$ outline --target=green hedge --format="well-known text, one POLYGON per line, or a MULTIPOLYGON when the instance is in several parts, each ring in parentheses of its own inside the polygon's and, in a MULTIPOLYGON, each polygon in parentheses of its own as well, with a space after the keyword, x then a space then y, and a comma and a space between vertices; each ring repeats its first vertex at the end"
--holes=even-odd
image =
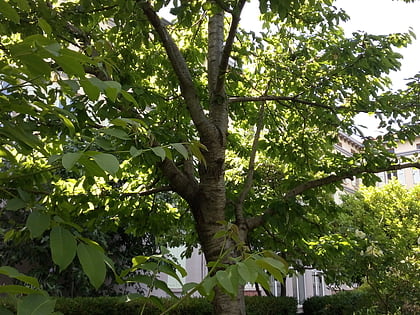
POLYGON ((297 299, 290 297, 262 297, 255 296, 251 297, 245 297, 247 315, 295 315, 297 308, 297 299))
POLYGON ((356 290, 352 291, 343 291, 333 295, 320 297, 320 296, 311 297, 304 302, 303 306, 304 314, 307 315, 350 315, 354 313, 372 306, 372 302, 371 295, 363 291, 356 290))
MULTIPOLYGON (((61 312, 65 315, 118 315, 122 314, 127 315, 138 315, 145 303, 138 301, 124 302, 123 298, 113 297, 79 297, 77 298, 57 298, 57 301, 55 310, 61 312)), ((296 315, 297 302, 294 298, 286 297, 245 297, 246 305, 247 315, 286 315, 296 315)), ((169 313, 172 315, 212 315, 213 308, 211 303, 205 299, 201 298, 190 298, 186 300, 174 310, 169 313)), ((152 315, 159 314, 162 312, 154 305, 147 302, 143 314, 152 315)), ((165 309, 169 308, 174 302, 174 299, 161 299, 165 309)), ((9 309, 14 310, 9 304, 9 309)))

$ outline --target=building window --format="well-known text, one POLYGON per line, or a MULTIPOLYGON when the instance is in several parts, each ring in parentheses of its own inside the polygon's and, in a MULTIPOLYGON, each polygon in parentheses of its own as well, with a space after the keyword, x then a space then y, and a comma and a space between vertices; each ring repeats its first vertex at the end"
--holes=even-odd
POLYGON ((420 143, 417 143, 416 146, 416 150, 420 150, 420 143))
POLYGON ((406 181, 405 172, 403 169, 397 171, 397 176, 398 180, 402 185, 406 185, 406 181))
POLYGON ((395 153, 395 149, 393 148, 386 150, 390 153, 395 153))
POLYGON ((420 184, 420 169, 413 169, 413 183, 416 184, 420 184))
POLYGON ((306 298, 305 281, 304 275, 303 274, 300 274, 293 276, 293 280, 292 284, 293 288, 293 298, 294 296, 297 300, 299 305, 302 305, 306 298))
POLYGON ((387 173, 387 177, 388 181, 392 180, 394 178, 398 178, 397 173, 397 171, 390 171, 388 172, 387 173))

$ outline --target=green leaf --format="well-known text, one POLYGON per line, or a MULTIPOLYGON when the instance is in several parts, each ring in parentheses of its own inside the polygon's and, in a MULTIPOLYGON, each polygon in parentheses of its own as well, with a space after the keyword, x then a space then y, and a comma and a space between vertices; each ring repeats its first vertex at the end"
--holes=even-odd
POLYGON ((2 146, 0 146, 0 156, 1 158, 5 158, 9 160, 10 162, 15 163, 16 163, 16 160, 14 155, 6 148, 2 146))
POLYGON ((199 284, 194 282, 189 282, 182 285, 182 294, 185 294, 192 290, 193 290, 199 286, 199 284))
POLYGON ((85 72, 83 67, 79 60, 78 60, 66 55, 62 55, 62 56, 55 57, 56 62, 60 65, 67 74, 74 75, 79 77, 83 77, 85 76, 85 72))
POLYGON ((165 264, 161 264, 159 268, 159 271, 170 276, 176 280, 178 281, 178 283, 182 285, 182 281, 181 280, 175 271, 169 266, 165 264))
POLYGON ((286 275, 287 271, 284 264, 281 262, 272 258, 268 257, 269 258, 262 258, 257 260, 256 263, 257 265, 266 270, 272 275, 279 281, 283 281, 283 277, 286 275))
POLYGON ((99 79, 95 77, 90 77, 92 78, 88 78, 87 81, 88 81, 93 85, 97 87, 102 93, 106 87, 106 86, 104 82, 105 81, 99 80, 99 79))
POLYGON ((144 152, 143 150, 139 150, 137 149, 133 146, 131 146, 129 151, 131 155, 133 158, 138 156, 140 155, 144 152))
POLYGON ((64 85, 70 87, 73 92, 73 93, 77 93, 80 87, 80 85, 78 81, 76 80, 63 80, 58 82, 62 85, 64 85))
POLYGON ((115 150, 115 146, 113 145, 111 141, 101 138, 97 138, 96 137, 95 142, 97 145, 105 150, 115 150))
POLYGON ((106 268, 104 256, 104 253, 95 246, 80 243, 77 248, 77 255, 82 266, 83 270, 89 279, 91 284, 97 289, 101 286, 105 279, 106 273, 106 268))
POLYGON ((128 134, 123 130, 114 128, 108 128, 106 129, 102 129, 101 132, 103 132, 105 134, 110 135, 117 138, 124 140, 130 140, 130 138, 128 134))
POLYGON ((26 226, 29 230, 31 235, 31 238, 35 238, 41 236, 50 226, 50 216, 39 212, 40 211, 34 210, 35 211, 31 212, 27 219, 26 226))
POLYGON ((196 141, 193 141, 190 145, 190 149, 193 155, 205 166, 206 166, 206 161, 200 149, 205 149, 205 146, 200 143, 196 141))
POLYGON ((177 298, 177 297, 168 286, 164 281, 158 279, 154 279, 153 284, 154 288, 156 288, 161 290, 173 298, 177 298))
POLYGON ((64 125, 68 128, 69 132, 69 134, 71 137, 74 136, 75 132, 75 127, 71 120, 69 119, 65 116, 59 113, 56 115, 63 121, 64 125))
POLYGON ((172 147, 181 154, 184 158, 184 159, 188 159, 188 152, 184 145, 181 143, 175 143, 171 144, 172 147))
POLYGON ((105 153, 100 153, 92 157, 101 169, 107 172, 112 175, 115 175, 116 173, 119 169, 119 164, 118 160, 114 155, 105 153))
MULTIPOLYGON (((243 262, 247 269, 248 274, 249 272, 249 277, 247 281, 251 283, 255 283, 258 276, 258 270, 259 268, 255 262, 255 260, 249 259, 243 262)), ((247 272, 242 269, 241 271, 238 266, 238 271, 241 275, 241 272, 245 274, 244 275, 248 276, 243 272, 247 272)))
POLYGON ((75 238, 71 232, 59 226, 57 226, 52 228, 50 235, 50 245, 53 262, 60 267, 60 271, 64 270, 73 260, 75 256, 77 243, 75 238))
POLYGON ((20 18, 16 10, 7 2, 3 0, 0 0, 0 13, 10 20, 17 24, 21 23, 20 22, 20 18))
POLYGON ((84 79, 79 81, 81 86, 82 86, 84 91, 89 98, 90 100, 95 101, 98 99, 101 91, 99 87, 98 89, 98 86, 93 84, 92 83, 90 79, 84 79))
POLYGON ((12 267, 8 266, 4 266, 0 267, 0 274, 6 275, 7 276, 21 281, 33 286, 37 288, 39 288, 39 283, 37 279, 35 278, 21 273, 16 269, 12 267))
POLYGON ((124 90, 121 90, 121 93, 124 98, 128 101, 132 103, 136 106, 138 106, 138 103, 137 102, 132 95, 124 90))
POLYGON ((210 295, 214 287, 217 283, 217 281, 215 277, 206 277, 199 285, 198 291, 204 296, 206 296, 210 295))
POLYGON ((7 309, 1 306, 0 307, 0 314, 3 315, 14 315, 14 313, 7 309))
POLYGON ((166 155, 165 150, 161 147, 152 147, 151 149, 156 156, 160 157, 162 161, 164 161, 166 157, 166 155))
POLYGON ((41 75, 49 77, 51 72, 51 70, 50 65, 37 55, 32 54, 30 55, 19 56, 20 59, 31 73, 32 75, 37 76, 41 75))
POLYGON ((55 308, 56 300, 51 298, 47 296, 37 294, 33 294, 25 297, 17 303, 17 315, 49 315, 53 313, 55 308))
POLYGON ((187 275, 187 271, 180 265, 171 260, 165 258, 161 258, 162 261, 165 262, 173 267, 180 273, 182 277, 186 277, 187 275))
POLYGON ((250 271, 247 266, 247 265, 242 262, 239 262, 238 265, 238 272, 240 277, 246 282, 253 283, 255 282, 255 278, 252 276, 250 271))
POLYGON ((15 1, 17 4, 20 10, 27 12, 29 12, 31 9, 27 1, 28 0, 15 0, 15 1))
POLYGON ((9 210, 16 210, 24 208, 26 205, 26 203, 22 200, 19 198, 14 198, 9 200, 8 200, 6 205, 6 209, 9 210))
POLYGON ((83 154, 81 152, 77 152, 75 153, 67 153, 63 155, 62 160, 62 164, 65 169, 70 170, 74 165, 80 158, 83 154))
POLYGON ((38 20, 38 24, 41 29, 48 35, 51 35, 52 31, 52 29, 48 22, 44 19, 43 18, 39 18, 38 20))
POLYGON ((107 257, 109 256, 104 255, 104 261, 106 265, 113 273, 117 283, 119 284, 123 284, 124 282, 121 278, 117 273, 115 267, 115 265, 111 258, 107 257))
POLYGON ((228 293, 233 296, 237 294, 238 292, 238 287, 233 284, 236 282, 238 282, 233 280, 233 275, 232 273, 225 270, 221 270, 217 272, 215 278, 216 276, 217 283, 228 293))
POLYGON ((39 290, 19 285, 1 285, 0 288, 0 294, 4 294, 2 293, 9 294, 35 294, 39 293, 39 290))
POLYGON ((121 86, 118 82, 112 81, 103 81, 105 88, 104 90, 107 97, 110 98, 114 103, 116 99, 118 94, 121 90, 121 86))
POLYGON ((261 271, 260 273, 259 271, 257 278, 255 282, 259 283, 264 289, 269 290, 270 290, 270 279, 268 275, 263 271, 261 271))
POLYGON ((88 177, 89 176, 106 177, 107 175, 105 171, 94 161, 89 159, 88 156, 84 155, 80 160, 79 163, 83 165, 85 168, 88 177))

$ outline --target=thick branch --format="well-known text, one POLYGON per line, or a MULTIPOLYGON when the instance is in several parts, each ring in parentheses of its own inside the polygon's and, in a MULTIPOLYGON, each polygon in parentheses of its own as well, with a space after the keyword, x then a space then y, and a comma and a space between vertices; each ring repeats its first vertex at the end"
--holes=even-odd
POLYGON ((368 173, 372 174, 387 171, 391 171, 403 169, 408 168, 420 168, 420 162, 416 162, 410 163, 399 164, 373 169, 367 169, 366 167, 362 167, 354 168, 340 174, 336 175, 332 175, 322 178, 306 182, 299 185, 287 192, 284 197, 287 199, 297 196, 310 189, 318 187, 337 182, 343 180, 347 178, 353 178, 353 177, 364 173, 368 173))
POLYGON ((198 190, 198 184, 194 177, 183 172, 178 168, 172 160, 167 158, 161 163, 160 167, 164 175, 168 180, 173 191, 175 191, 188 202, 191 202, 195 197, 198 190))
MULTIPOLYGON (((286 96, 266 95, 260 96, 233 96, 229 97, 228 101, 229 103, 248 102, 253 102, 276 101, 289 101, 310 106, 315 107, 323 108, 334 112, 339 111, 352 111, 356 113, 370 113, 373 111, 369 109, 353 109, 347 106, 330 106, 323 104, 319 103, 298 98, 297 96, 291 97, 286 96)), ((416 103, 411 103, 405 106, 401 106, 401 104, 397 104, 399 109, 405 109, 418 108, 420 105, 416 103)), ((386 112, 380 111, 374 111, 374 113, 384 113, 386 112)))
MULTIPOLYGON (((387 167, 383 167, 372 169, 368 169, 365 167, 361 167, 350 169, 347 171, 337 175, 332 175, 319 179, 313 180, 303 183, 288 191, 284 196, 285 199, 289 199, 297 196, 308 190, 329 184, 341 181, 347 178, 353 178, 353 177, 364 173, 368 173, 373 174, 382 172, 387 171, 392 171, 409 168, 416 168, 420 169, 420 162, 415 162, 411 163, 407 163, 401 164, 391 165, 387 167)), ((269 208, 266 212, 261 215, 250 218, 247 219, 247 225, 250 230, 254 229, 264 224, 268 218, 274 214, 274 210, 269 208)))
POLYGON ((224 89, 225 75, 227 71, 229 59, 232 51, 233 45, 236 35, 237 30, 239 23, 242 10, 247 0, 240 0, 236 7, 234 9, 232 15, 232 20, 228 36, 226 40, 222 55, 220 61, 216 87, 216 94, 220 94, 224 89))
POLYGON ((191 75, 185 60, 179 49, 171 37, 158 16, 149 2, 142 2, 141 5, 144 13, 158 35, 165 49, 174 70, 180 83, 181 90, 189 112, 196 127, 201 136, 207 138, 211 137, 214 133, 214 126, 209 121, 205 115, 203 110, 200 105, 200 101, 197 90, 192 79, 191 75))
POLYGON ((210 95, 214 96, 218 74, 221 57, 223 48, 224 34, 224 12, 220 11, 209 18, 208 27, 208 63, 208 88, 210 95))

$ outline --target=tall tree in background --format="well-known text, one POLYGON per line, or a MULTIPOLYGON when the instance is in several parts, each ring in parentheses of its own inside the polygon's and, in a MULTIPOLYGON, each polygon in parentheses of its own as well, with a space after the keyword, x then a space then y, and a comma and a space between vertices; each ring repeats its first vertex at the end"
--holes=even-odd
MULTIPOLYGON (((397 140, 410 141, 419 133, 418 114, 419 76, 413 77, 406 91, 384 92, 391 84, 386 74, 399 68, 401 55, 392 49, 410 44, 412 34, 371 35, 359 32, 346 39, 338 23, 349 18, 330 1, 259 1, 264 30, 260 34, 240 28, 241 13, 246 1, 174 1, 171 12, 176 17, 170 24, 157 14, 169 1, 50 1, 0 1, 1 61, 0 127, 2 164, 1 191, 9 210, 32 209, 27 226, 34 238, 49 230, 54 260, 62 269, 77 255, 84 266, 88 255, 104 268, 104 256, 95 246, 78 235, 80 226, 94 226, 97 222, 117 226, 125 222, 127 232, 140 234, 148 232, 163 238, 181 221, 180 230, 186 239, 195 240, 190 234, 195 233, 208 262, 219 262, 219 277, 208 286, 215 289, 214 304, 216 314, 244 314, 242 280, 265 281, 261 273, 255 273, 244 245, 260 236, 283 233, 284 251, 298 243, 308 231, 290 223, 302 219, 310 226, 331 215, 334 207, 331 195, 345 178, 360 177, 367 183, 374 183, 376 172, 420 166, 418 161, 400 161, 383 146, 397 140), (365 137, 353 120, 361 112, 373 113, 389 133, 374 140, 365 137), (364 138, 365 150, 348 158, 332 151, 341 131, 364 138), (69 249, 70 255, 59 256, 60 244, 69 249)), ((277 257, 258 265, 264 269, 284 268, 283 260, 277 257)), ((104 272, 100 267, 91 281, 99 286, 104 272)), ((6 235, 9 239, 19 230, 6 235)))
POLYGON ((395 180, 382 187, 364 187, 354 195, 344 196, 343 211, 335 219, 330 222, 329 234, 323 236, 310 244, 324 261, 320 266, 326 273, 328 281, 332 283, 364 284, 371 288, 381 310, 385 313, 394 313, 399 309, 409 313, 417 313, 419 306, 419 280, 416 274, 420 264, 419 249, 420 243, 419 234, 420 185, 408 190, 395 180))

